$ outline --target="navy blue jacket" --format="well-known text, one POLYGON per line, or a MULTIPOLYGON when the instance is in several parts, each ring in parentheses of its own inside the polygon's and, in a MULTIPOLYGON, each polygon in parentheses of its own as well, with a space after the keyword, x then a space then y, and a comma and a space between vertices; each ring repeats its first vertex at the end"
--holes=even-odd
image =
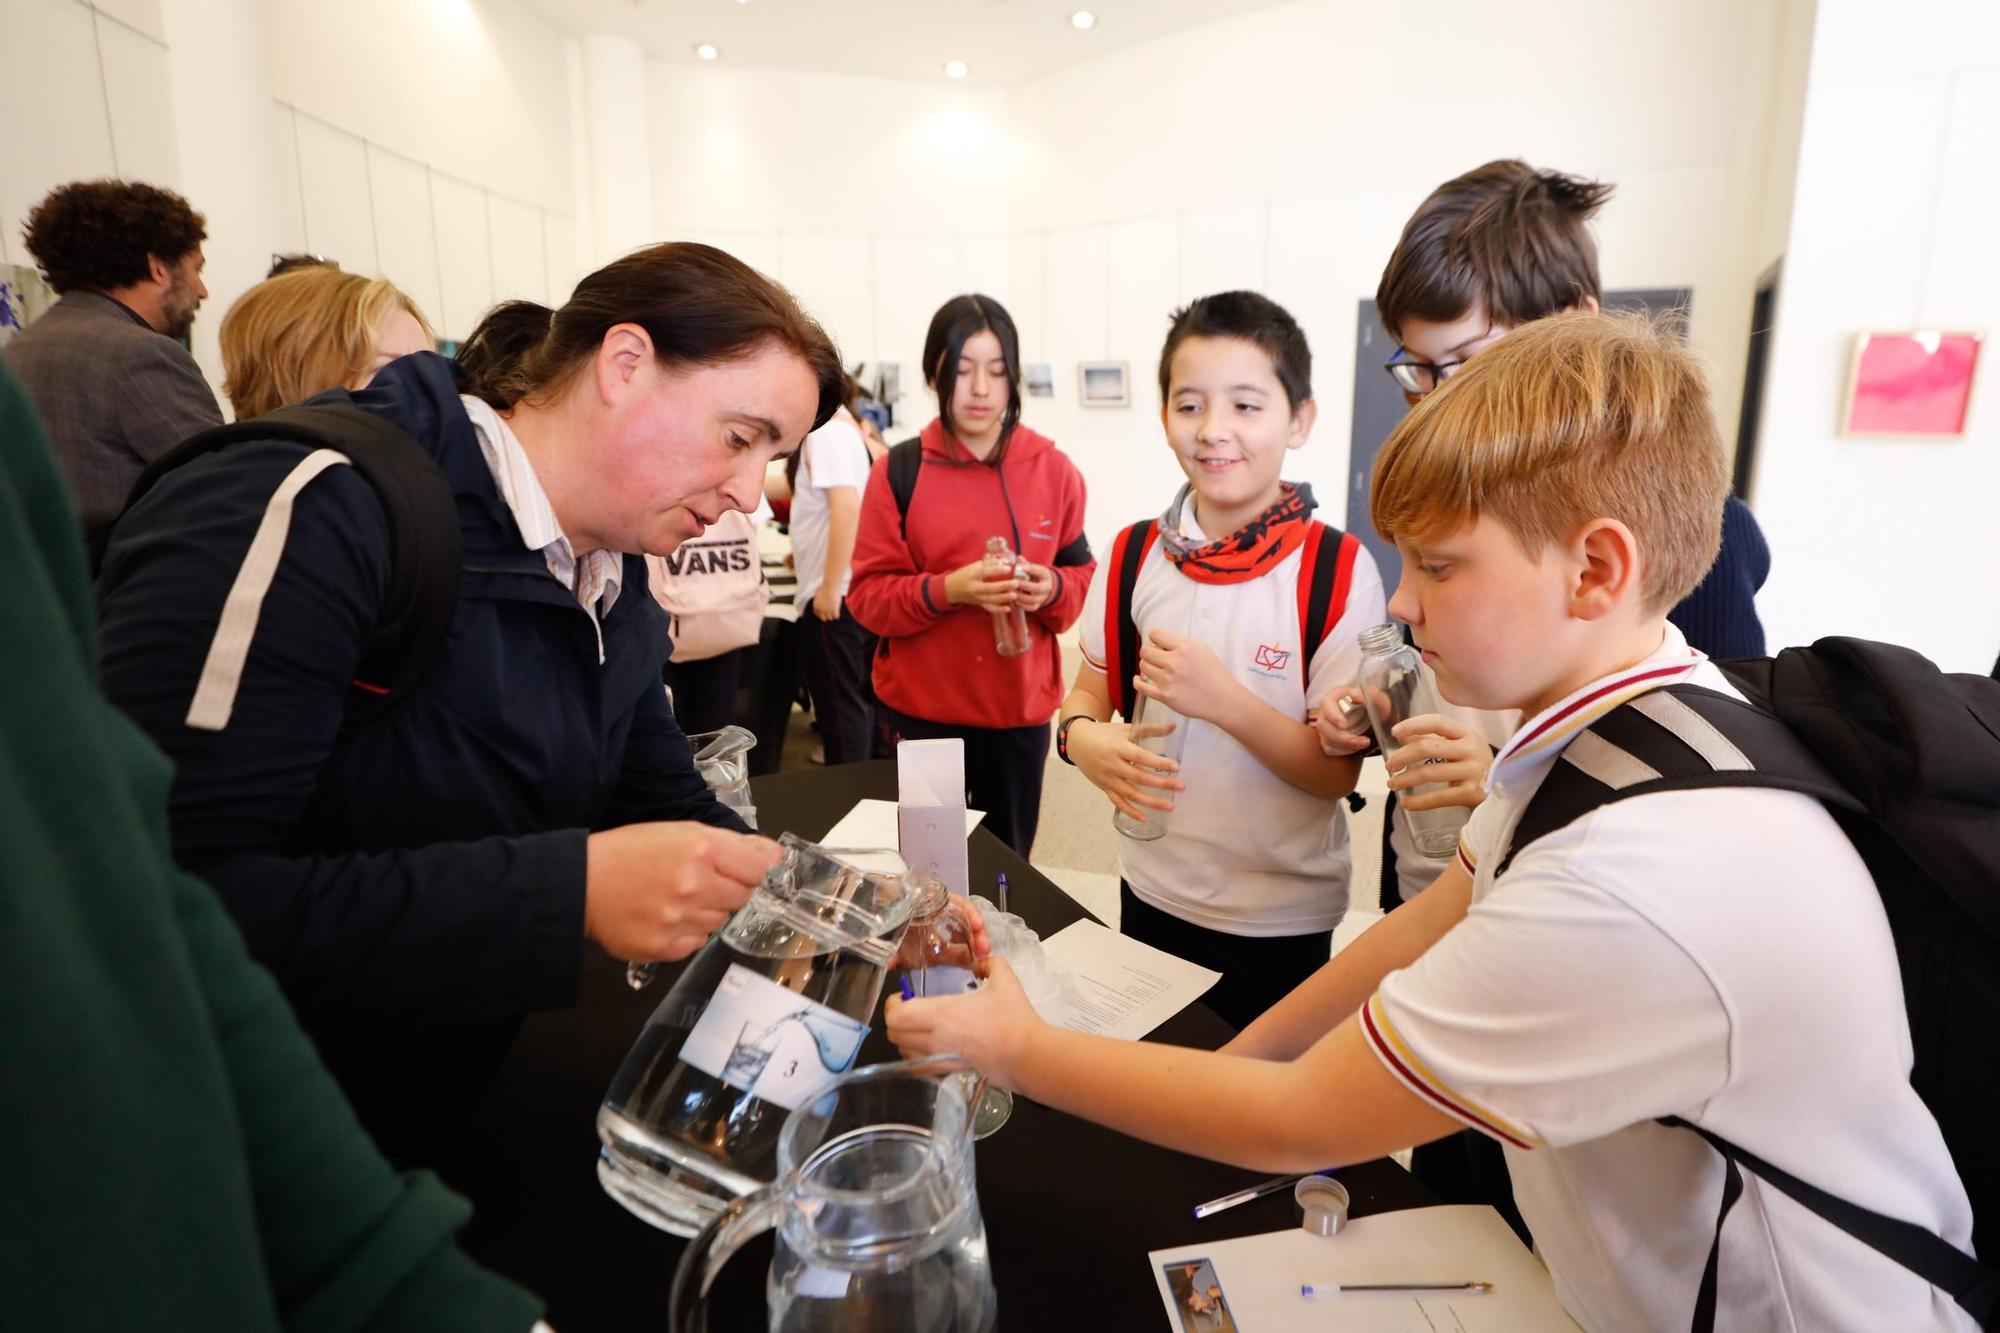
POLYGON ((231 720, 221 732, 183 725, 227 593, 274 491, 308 449, 289 442, 240 442, 171 472, 118 523, 100 576, 104 689, 175 761, 169 808, 175 857, 218 889, 257 959, 271 969, 376 1138, 399 1161, 423 1160, 492 1072, 524 1011, 572 1003, 581 961, 587 831, 643 820, 690 820, 743 827, 704 787, 660 687, 670 637, 638 556, 625 557, 621 592, 603 625, 603 665, 589 615, 522 539, 484 461, 446 360, 422 353, 389 365, 364 392, 323 394, 390 417, 432 452, 456 493, 464 566, 449 635, 426 674, 403 701, 357 727, 344 724, 356 662, 388 585, 388 523, 374 488, 350 466, 330 467, 299 492, 282 561, 264 601, 231 720))

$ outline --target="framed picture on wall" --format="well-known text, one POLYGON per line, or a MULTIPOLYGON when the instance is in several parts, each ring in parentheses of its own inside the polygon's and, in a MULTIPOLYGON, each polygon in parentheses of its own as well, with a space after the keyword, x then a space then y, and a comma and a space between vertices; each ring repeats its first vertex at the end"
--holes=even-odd
POLYGON ((1023 368, 1026 395, 1038 397, 1050 397, 1054 396, 1053 367, 1052 363, 1026 363, 1023 368))
POLYGON ((1130 404, 1128 363, 1123 361, 1085 361, 1079 363, 1081 402, 1085 407, 1124 407, 1130 404))
POLYGON ((1982 344, 1980 333, 1925 330, 1921 331, 1864 333, 1857 336, 1841 412, 1840 433, 1849 437, 1930 440, 1960 439, 1965 432, 1982 344))

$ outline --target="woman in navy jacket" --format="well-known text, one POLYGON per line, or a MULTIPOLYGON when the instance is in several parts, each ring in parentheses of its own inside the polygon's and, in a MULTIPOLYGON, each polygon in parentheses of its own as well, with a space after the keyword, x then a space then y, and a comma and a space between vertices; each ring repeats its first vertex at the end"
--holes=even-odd
POLYGON ((170 471, 115 527, 100 578, 104 688, 175 761, 169 813, 177 859, 217 888, 257 958, 272 970, 377 1141, 398 1162, 425 1161, 494 1069, 524 1011, 572 1003, 586 934, 617 958, 670 960, 690 953, 740 905, 777 854, 707 793, 659 686, 670 639, 640 556, 668 553, 726 510, 753 508, 768 461, 795 448, 838 404, 841 368, 831 342, 782 289, 718 250, 666 244, 633 254, 584 279, 560 312, 518 301, 494 310, 467 344, 463 368, 424 352, 391 363, 363 390, 322 395, 388 417, 425 448, 451 485, 459 518, 462 566, 448 634, 420 680, 396 704, 357 723, 349 711, 362 647, 381 612, 392 559, 387 511, 373 486, 350 466, 313 467, 310 446, 277 440, 235 443, 170 471), (253 579, 252 536, 280 524, 279 551, 233 680, 223 605, 253 579), (223 709, 194 707, 201 689, 232 691, 223 709))

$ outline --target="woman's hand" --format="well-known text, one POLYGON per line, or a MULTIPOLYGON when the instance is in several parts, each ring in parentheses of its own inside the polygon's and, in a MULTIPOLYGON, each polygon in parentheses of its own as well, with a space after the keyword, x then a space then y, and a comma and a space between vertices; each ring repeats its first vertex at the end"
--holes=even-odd
POLYGON ((990 570, 982 559, 962 566, 946 575, 944 581, 947 600, 954 605, 970 605, 994 612, 1004 612, 1014 607, 1019 601, 1019 582, 1010 571, 990 570))
POLYGON ((822 585, 812 600, 811 609, 816 618, 825 622, 837 621, 840 616, 842 600, 838 587, 822 585))
POLYGON ((1407 719, 1392 729, 1398 747, 1384 755, 1390 774, 1387 786, 1398 794, 1398 803, 1408 810, 1419 811, 1454 806, 1476 807, 1485 799, 1484 780, 1494 755, 1487 743, 1458 720, 1440 714, 1425 714, 1407 719), (1411 794, 1411 787, 1445 784, 1438 790, 1411 794))
POLYGON ((1199 640, 1156 628, 1141 651, 1135 688, 1143 697, 1156 700, 1185 717, 1214 721, 1232 693, 1243 689, 1207 645, 1199 640))
POLYGON ((1184 790, 1186 785, 1175 776, 1180 764, 1145 749, 1139 742, 1171 734, 1176 724, 1164 723, 1131 724, 1103 722, 1087 718, 1071 722, 1068 734, 1068 755, 1084 776, 1107 795, 1117 809, 1129 817, 1144 821, 1146 809, 1172 811, 1172 797, 1148 793, 1171 793, 1184 790))
POLYGON ((677 960, 692 953, 741 906, 781 854, 779 844, 769 839, 690 822, 646 822, 593 833, 588 836, 584 928, 612 956, 634 962, 677 960))
POLYGON ((994 1082, 1007 1087, 1018 1086, 1023 1054, 1041 1023, 1013 971, 1004 958, 993 958, 985 965, 985 982, 977 989, 960 995, 907 1001, 893 994, 884 1006, 887 1035, 903 1056, 911 1058, 936 1054, 955 1054, 964 1058, 994 1082))

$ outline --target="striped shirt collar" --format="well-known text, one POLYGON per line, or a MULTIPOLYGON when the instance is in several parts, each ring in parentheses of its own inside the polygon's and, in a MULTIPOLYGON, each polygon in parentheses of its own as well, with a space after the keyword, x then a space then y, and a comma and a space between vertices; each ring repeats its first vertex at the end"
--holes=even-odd
POLYGON ((1485 781, 1490 792, 1496 783, 1517 779, 1532 768, 1552 760, 1572 737, 1603 715, 1644 692, 1686 679, 1707 658, 1687 644, 1679 629, 1667 623, 1660 647, 1641 662, 1590 682, 1526 721, 1499 751, 1485 781))
POLYGON ((496 487, 520 530, 525 548, 542 552, 551 575, 572 593, 598 624, 599 662, 604 661, 601 622, 617 601, 622 581, 622 556, 608 550, 594 550, 578 560, 527 454, 507 422, 484 400, 469 395, 461 397, 496 487))

